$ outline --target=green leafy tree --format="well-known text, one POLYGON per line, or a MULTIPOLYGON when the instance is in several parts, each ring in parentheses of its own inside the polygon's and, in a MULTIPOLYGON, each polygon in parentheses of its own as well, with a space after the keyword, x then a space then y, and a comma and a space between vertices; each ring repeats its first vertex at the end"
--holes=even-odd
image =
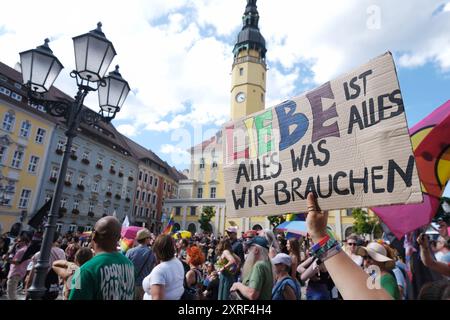
POLYGON ((215 212, 214 208, 210 206, 205 206, 207 207, 203 207, 203 211, 202 211, 200 219, 198 221, 200 224, 200 228, 205 232, 212 232, 212 228, 210 222, 213 217, 214 217, 215 213, 215 212))
POLYGON ((285 217, 282 215, 278 215, 280 216, 268 216, 267 218, 269 221, 272 227, 275 228, 282 223, 286 221, 285 217))
POLYGON ((381 237, 383 231, 379 220, 377 216, 370 216, 367 211, 358 208, 352 210, 352 215, 355 221, 353 226, 354 232, 360 235, 369 235, 373 238, 377 238, 381 237))

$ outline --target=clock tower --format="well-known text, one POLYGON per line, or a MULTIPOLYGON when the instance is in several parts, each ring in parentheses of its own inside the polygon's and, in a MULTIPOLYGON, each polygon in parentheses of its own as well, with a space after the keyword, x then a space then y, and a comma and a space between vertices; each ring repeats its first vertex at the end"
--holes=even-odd
POLYGON ((266 70, 265 53, 266 55, 265 39, 261 34, 258 26, 259 16, 256 4, 256 0, 247 0, 247 5, 243 17, 243 26, 238 35, 237 41, 233 49, 234 59, 232 70, 231 103, 231 119, 235 120, 240 118, 265 109, 266 77, 266 70))

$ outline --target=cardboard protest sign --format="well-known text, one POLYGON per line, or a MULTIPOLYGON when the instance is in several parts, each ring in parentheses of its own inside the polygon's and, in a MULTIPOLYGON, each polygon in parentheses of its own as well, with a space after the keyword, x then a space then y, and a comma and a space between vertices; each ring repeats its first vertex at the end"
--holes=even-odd
POLYGON ((306 195, 310 192, 316 193, 320 207, 325 210, 398 204, 422 203, 422 195, 407 125, 403 102, 396 73, 394 62, 389 52, 354 70, 301 96, 284 102, 277 106, 224 125, 223 163, 228 217, 264 216, 306 211, 306 195))

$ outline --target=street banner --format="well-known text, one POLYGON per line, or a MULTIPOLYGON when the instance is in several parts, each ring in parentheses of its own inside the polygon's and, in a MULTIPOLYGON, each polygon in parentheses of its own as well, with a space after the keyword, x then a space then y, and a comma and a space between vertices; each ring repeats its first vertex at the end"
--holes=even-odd
POLYGON ((303 95, 284 102, 276 106, 240 119, 226 123, 223 128, 223 163, 228 217, 266 216, 306 211, 306 195, 312 191, 318 198, 318 202, 323 210, 403 204, 420 203, 423 199, 404 110, 403 102, 392 55, 388 52, 360 67, 303 95))

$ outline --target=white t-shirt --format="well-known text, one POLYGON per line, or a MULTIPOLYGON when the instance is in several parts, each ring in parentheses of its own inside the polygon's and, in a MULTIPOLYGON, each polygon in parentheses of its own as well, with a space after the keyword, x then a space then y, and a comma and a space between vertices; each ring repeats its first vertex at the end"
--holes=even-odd
POLYGON ((151 286, 156 284, 165 286, 165 300, 179 300, 184 292, 184 280, 185 274, 183 266, 180 260, 174 257, 173 259, 168 261, 162 262, 153 268, 152 272, 148 276, 143 279, 142 285, 145 292, 143 300, 152 300, 151 293, 151 286))

